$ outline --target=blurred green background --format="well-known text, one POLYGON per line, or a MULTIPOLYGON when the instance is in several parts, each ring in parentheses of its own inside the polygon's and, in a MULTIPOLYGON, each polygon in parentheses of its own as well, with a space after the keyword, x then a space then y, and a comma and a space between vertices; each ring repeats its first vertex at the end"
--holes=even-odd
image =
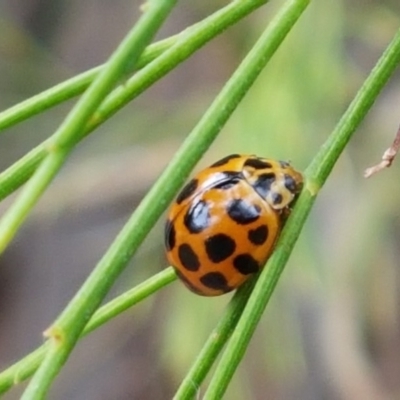
MULTIPOLYGON (((400 72, 391 80, 341 158, 320 195, 262 321, 226 395, 225 399, 328 400, 365 400, 400 399, 400 196, 398 163, 369 180, 363 179, 363 169, 376 163, 391 142, 400 122, 400 72)), ((123 110, 79 146, 0 262, 0 366, 1 370, 42 343, 41 332, 49 325, 80 286, 135 207, 165 166, 282 3, 274 0, 212 42, 123 110)), ((202 161, 200 167, 231 153, 255 153, 261 156, 290 160, 298 169, 305 169, 340 117, 400 24, 400 3, 396 0, 314 0, 202 161)), ((177 281, 80 342, 54 387, 50 398, 65 400, 118 399, 165 400, 171 397, 232 295, 206 299, 191 294, 177 281)), ((103 62, 135 21, 141 1, 57 0, 1 0, 0 5, 0 109, 7 108, 55 84, 103 62)), ((72 106, 72 101, 5 131, 0 136, 0 165, 1 171, 54 131, 72 106)), ((108 298, 115 296, 167 266, 162 247, 162 222, 156 226, 108 298)), ((180 2, 158 36, 166 38, 205 17, 228 2, 207 0, 200 2, 180 2)), ((7 400, 19 399, 23 385, 3 397, 7 400)), ((0 205, 1 213, 10 203, 0 205)), ((198 399, 205 391, 199 387, 198 399)))

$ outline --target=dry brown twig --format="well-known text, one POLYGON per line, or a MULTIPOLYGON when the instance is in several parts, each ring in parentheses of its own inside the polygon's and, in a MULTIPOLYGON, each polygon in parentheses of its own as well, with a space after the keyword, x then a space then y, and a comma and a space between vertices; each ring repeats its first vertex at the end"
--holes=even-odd
POLYGON ((367 178, 379 172, 385 168, 390 167, 395 157, 400 149, 400 126, 394 140, 392 144, 383 154, 381 162, 373 166, 366 169, 364 173, 364 177, 367 178))

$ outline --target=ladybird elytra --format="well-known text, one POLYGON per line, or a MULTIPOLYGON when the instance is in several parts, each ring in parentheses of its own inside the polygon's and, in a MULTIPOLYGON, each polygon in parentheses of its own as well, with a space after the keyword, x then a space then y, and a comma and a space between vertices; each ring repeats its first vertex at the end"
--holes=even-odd
POLYGON ((302 188, 303 180, 302 174, 294 169, 289 163, 247 155, 232 154, 218 161, 200 172, 184 186, 170 210, 165 227, 165 245, 168 260, 186 286, 195 293, 205 296, 217 296, 236 289, 263 266, 270 255, 286 218, 295 199, 302 188))

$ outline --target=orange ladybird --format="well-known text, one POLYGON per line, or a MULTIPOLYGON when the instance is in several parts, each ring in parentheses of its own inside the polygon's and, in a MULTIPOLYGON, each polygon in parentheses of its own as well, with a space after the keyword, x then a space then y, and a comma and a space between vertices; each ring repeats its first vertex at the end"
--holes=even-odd
POLYGON ((168 259, 178 275, 189 289, 200 295, 209 296, 221 295, 237 288, 248 279, 250 275, 259 271, 270 255, 295 197, 301 190, 303 179, 301 173, 293 169, 287 162, 261 158, 254 156, 233 154, 222 159, 200 172, 183 188, 170 210, 165 228, 165 243, 168 259))

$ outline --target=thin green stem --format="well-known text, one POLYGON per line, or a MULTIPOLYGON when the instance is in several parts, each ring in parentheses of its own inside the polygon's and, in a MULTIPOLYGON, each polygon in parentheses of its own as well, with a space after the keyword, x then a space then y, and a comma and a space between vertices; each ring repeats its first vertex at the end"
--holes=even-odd
MULTIPOLYGON (((137 96, 205 44, 227 28, 246 16, 255 9, 265 4, 268 0, 236 0, 207 18, 179 34, 179 38, 170 49, 166 51, 162 59, 158 58, 140 72, 136 74, 124 84, 111 94, 101 106, 98 112, 85 129, 81 137, 75 139, 81 140, 99 125, 103 123, 121 108, 137 96)), ((0 201, 6 197, 27 181, 47 154, 46 148, 53 138, 49 138, 26 155, 6 170, 0 174, 0 201)))
MULTIPOLYGON (((8 244, 9 238, 21 224, 34 204, 55 175, 83 131, 88 120, 107 94, 136 62, 146 46, 150 41, 176 3, 176 0, 154 0, 146 2, 146 10, 137 23, 110 58, 105 67, 72 110, 56 133, 51 145, 51 151, 29 182, 25 189, 6 215, 7 226, 0 221, 0 252, 8 244)), ((45 358, 33 377, 22 397, 23 400, 37 400, 45 397, 53 381, 63 365, 92 312, 87 318, 82 312, 78 324, 79 328, 75 329, 75 324, 71 324, 70 329, 58 332, 53 329, 48 332, 51 337, 49 348, 45 358)))
POLYGON ((392 41, 380 58, 354 99, 342 117, 332 133, 328 138, 319 152, 310 164, 306 172, 312 182, 320 187, 324 184, 338 158, 349 141, 353 133, 360 124, 398 65, 400 58, 400 29, 394 37, 392 41))
MULTIPOLYGON (((43 112, 84 92, 98 75, 104 67, 104 65, 100 65, 73 77, 26 100, 13 106, 6 110, 0 112, 0 132, 33 116, 43 112)), ((139 69, 148 64, 177 41, 178 36, 176 35, 152 44, 145 49, 138 61, 134 69, 139 69)))
POLYGON ((112 301, 98 309, 83 330, 83 335, 86 335, 99 327, 129 308, 143 300, 170 283, 176 280, 177 276, 172 267, 169 267, 128 291, 119 296, 112 301))
POLYGON ((306 173, 306 185, 296 204, 292 214, 287 222, 274 252, 256 284, 234 332, 219 362, 204 398, 208 400, 214 400, 221 399, 235 371, 243 356, 256 327, 271 296, 303 226, 314 202, 316 195, 328 176, 333 166, 358 126, 364 118, 382 89, 400 62, 400 29, 363 85, 336 127, 310 165, 306 173))
POLYGON ((45 191, 50 181, 58 170, 63 165, 66 155, 66 151, 58 151, 58 152, 47 158, 40 168, 36 172, 34 178, 26 185, 25 189, 20 196, 5 214, 0 221, 0 254, 4 251, 7 246, 12 240, 16 233, 19 227, 36 203, 41 194, 45 191))
POLYGON ((182 382, 175 395, 173 400, 186 400, 195 398, 205 377, 211 368, 215 360, 232 333, 241 315, 248 298, 252 292, 255 282, 253 278, 238 289, 231 300, 225 313, 214 330, 211 333, 198 356, 182 382))
MULTIPOLYGON (((129 290, 103 306, 99 308, 89 321, 82 333, 81 337, 85 336, 121 313, 143 300, 170 283, 176 280, 176 275, 172 268, 170 267, 153 276, 144 282, 129 290)), ((3 394, 13 386, 30 377, 37 369, 45 356, 49 346, 47 342, 19 361, 5 370, 0 375, 0 394, 3 394)))

